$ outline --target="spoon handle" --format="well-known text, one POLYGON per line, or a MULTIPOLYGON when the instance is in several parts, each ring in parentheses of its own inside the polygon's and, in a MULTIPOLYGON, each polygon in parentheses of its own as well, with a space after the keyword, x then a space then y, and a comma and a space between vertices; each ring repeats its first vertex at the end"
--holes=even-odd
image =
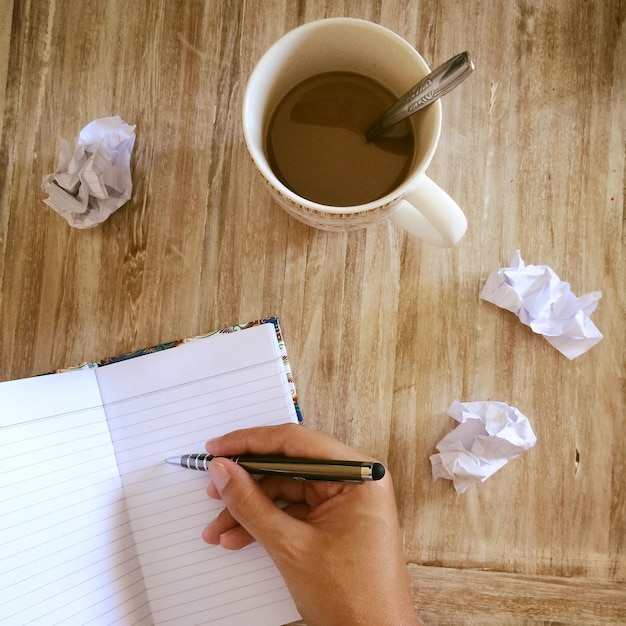
POLYGON ((367 140, 371 141, 380 136, 387 130, 402 120, 435 101, 453 89, 474 71, 474 66, 470 53, 466 51, 457 55, 440 65, 406 93, 395 103, 375 122, 368 129, 365 134, 367 140))

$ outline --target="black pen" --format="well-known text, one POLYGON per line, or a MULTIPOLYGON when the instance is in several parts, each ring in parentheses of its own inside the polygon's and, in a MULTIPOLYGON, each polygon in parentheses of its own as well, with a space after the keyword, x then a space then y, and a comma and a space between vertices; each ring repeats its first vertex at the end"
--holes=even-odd
MULTIPOLYGON (((304 480, 340 482, 355 482, 360 483, 371 480, 379 480, 385 475, 385 468, 381 463, 373 462, 330 460, 261 456, 252 455, 226 456, 252 474, 271 475, 279 475, 304 480)), ((220 458, 206 453, 194 453, 166 459, 167 463, 195 470, 207 471, 209 463, 215 458, 220 458)))

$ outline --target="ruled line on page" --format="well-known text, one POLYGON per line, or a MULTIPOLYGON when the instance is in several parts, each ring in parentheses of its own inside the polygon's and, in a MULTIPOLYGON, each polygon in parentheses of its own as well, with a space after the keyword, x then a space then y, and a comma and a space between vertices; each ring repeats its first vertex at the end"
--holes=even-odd
MULTIPOLYGON (((177 593, 177 587, 182 586, 187 587, 191 584, 198 582, 197 577, 190 575, 184 575, 177 578, 175 585, 171 585, 170 581, 158 582, 159 578, 157 574, 150 582, 150 586, 155 589, 159 587, 165 587, 165 593, 177 593)), ((271 567, 267 565, 264 552, 260 552, 253 556, 247 555, 247 562, 251 564, 258 560, 263 561, 263 568, 271 569, 271 567)), ((235 578, 239 575, 236 572, 229 576, 227 573, 226 568, 221 569, 221 575, 222 579, 235 578)))
MULTIPOLYGON (((204 385, 227 374, 235 376, 258 370, 277 360, 280 357, 276 357, 270 360, 258 362, 242 367, 230 370, 188 380, 172 385, 167 386, 137 394, 132 394, 121 397, 114 400, 108 400, 102 404, 107 408, 112 409, 117 406, 125 404, 129 402, 148 399, 152 396, 168 393, 175 393, 179 390, 193 386, 204 385)), ((121 363, 133 363, 131 360, 121 363)), ((154 354, 168 354, 164 352, 154 354)), ((176 400, 171 401, 176 403, 176 400)))
MULTIPOLYGON (((114 424, 116 419, 124 419, 125 424, 131 424, 130 416, 137 415, 150 409, 143 407, 135 411, 129 411, 117 414, 108 418, 114 424)), ((233 392, 233 396, 248 395, 253 392, 249 389, 242 391, 240 382, 218 388, 220 392, 233 392)), ((105 404, 106 407, 111 407, 116 404, 142 399, 147 396, 165 392, 172 391, 172 389, 167 389, 150 392, 141 396, 134 395, 120 400, 118 402, 105 404)), ((267 389, 267 382, 275 379, 272 375, 253 378, 248 379, 248 386, 255 384, 260 384, 260 389, 267 389)), ((180 389, 198 384, 207 382, 207 378, 191 381, 187 383, 180 383, 177 387, 180 389)), ((187 395, 184 399, 196 399, 203 396, 215 393, 215 389, 192 395, 187 395)), ((178 398, 167 402, 159 402, 159 407, 162 408, 171 405, 178 405, 180 400, 178 398)), ((250 373, 255 369, 268 365, 272 361, 268 361, 245 368, 250 373)), ((233 374, 233 372, 225 372, 227 373, 216 374, 211 377, 214 381, 228 374, 233 374)))
MULTIPOLYGON (((261 595, 265 595, 274 591, 280 591, 284 589, 284 585, 280 576, 273 572, 271 567, 270 566, 261 569, 253 573, 265 574, 259 584, 256 592, 247 596, 246 600, 252 599, 261 595)), ((217 601, 212 606, 213 610, 235 604, 240 602, 240 598, 236 597, 232 593, 228 596, 229 590, 225 593, 220 589, 213 591, 207 591, 206 586, 203 590, 204 595, 208 598, 213 598, 217 601)), ((181 619, 182 619, 192 612, 186 613, 183 607, 188 608, 190 604, 180 600, 180 594, 168 594, 174 600, 168 604, 168 609, 183 609, 178 612, 181 619)), ((235 579, 229 579, 224 582, 229 582, 235 579)), ((242 577, 237 577, 239 583, 242 577)))
MULTIPOLYGON (((199 424, 199 420, 203 419, 211 419, 214 425, 230 426, 235 425, 239 422, 248 422, 252 419, 259 419, 263 416, 269 414, 277 408, 274 402, 283 398, 278 395, 266 398, 261 402, 251 403, 230 407, 222 411, 214 412, 210 412, 206 411, 206 406, 201 405, 193 407, 194 410, 203 410, 203 415, 197 416, 184 421, 177 421, 180 428, 182 428, 189 424, 195 425, 199 430, 203 427, 199 424), (263 409, 266 404, 270 406, 267 409, 258 411, 239 417, 241 413, 253 408, 258 409, 263 409), (229 415, 234 413, 238 416, 228 418, 229 415)), ((156 442, 166 440, 171 427, 167 425, 153 427, 149 434, 156 436, 160 431, 164 434, 162 439, 155 439, 156 442)), ((162 418, 172 418, 177 415, 182 416, 187 413, 192 409, 175 413, 169 413, 162 418)), ((137 450, 142 448, 142 444, 138 443, 134 448, 125 447, 125 451, 130 451, 137 450)))

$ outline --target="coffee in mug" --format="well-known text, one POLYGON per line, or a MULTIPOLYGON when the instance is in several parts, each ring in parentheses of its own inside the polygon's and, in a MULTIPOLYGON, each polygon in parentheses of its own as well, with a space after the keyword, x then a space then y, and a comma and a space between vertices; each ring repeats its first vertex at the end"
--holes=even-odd
POLYGON ((271 118, 266 139, 268 160, 275 174, 284 185, 300 196, 320 204, 341 207, 365 204, 383 197, 395 189, 407 176, 413 159, 414 136, 411 124, 406 119, 399 123, 387 134, 375 141, 369 142, 365 139, 365 130, 396 101, 393 94, 371 78, 351 72, 325 72, 308 78, 297 85, 281 100, 271 118))

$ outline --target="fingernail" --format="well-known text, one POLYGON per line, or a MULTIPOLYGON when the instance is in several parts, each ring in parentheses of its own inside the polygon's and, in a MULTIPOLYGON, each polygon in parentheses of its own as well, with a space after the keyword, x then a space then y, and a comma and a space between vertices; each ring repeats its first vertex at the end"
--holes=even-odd
POLYGON ((211 478, 217 489, 221 493, 229 481, 231 477, 229 470, 221 460, 216 459, 210 462, 208 467, 211 478))

